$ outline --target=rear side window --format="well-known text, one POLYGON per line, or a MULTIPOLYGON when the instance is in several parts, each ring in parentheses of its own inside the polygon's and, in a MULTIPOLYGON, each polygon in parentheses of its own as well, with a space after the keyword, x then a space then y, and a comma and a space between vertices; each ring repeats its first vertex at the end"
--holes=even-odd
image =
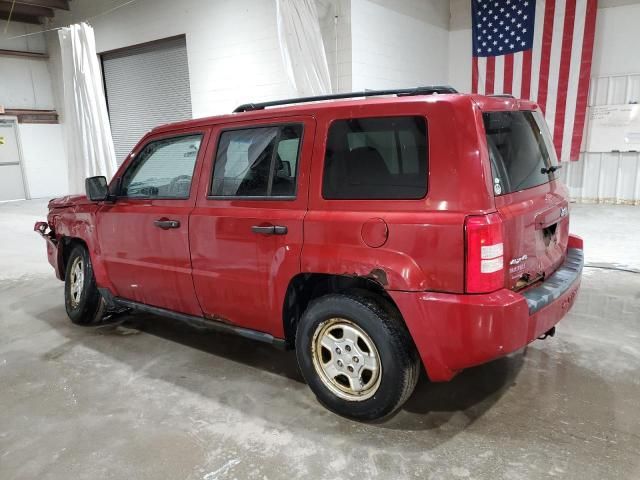
POLYGON ((539 112, 525 111, 513 112, 489 112, 482 114, 487 138, 487 144, 493 176, 494 188, 494 193, 498 195, 510 193, 534 187, 547 183, 554 178, 554 174, 549 172, 548 168, 557 165, 557 157, 545 122, 539 112))
POLYGON ((221 197, 295 197, 298 160, 303 129, 302 125, 284 125, 227 131, 222 133, 219 141, 211 187, 211 195, 221 197))
POLYGON ((386 117, 343 120, 335 121, 329 129, 326 150, 322 193, 325 199, 419 199, 425 197, 427 190, 427 170, 428 158, 426 120, 422 117, 386 117))

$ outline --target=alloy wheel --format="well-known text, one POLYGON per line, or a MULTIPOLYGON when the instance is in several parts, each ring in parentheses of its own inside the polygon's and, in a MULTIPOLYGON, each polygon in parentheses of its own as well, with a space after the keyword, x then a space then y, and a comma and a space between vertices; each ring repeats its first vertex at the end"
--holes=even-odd
POLYGON ((319 324, 314 333, 312 344, 312 350, 313 364, 317 373, 326 387, 337 396, 343 399, 351 401, 363 401, 373 396, 379 388, 381 377, 381 363, 378 351, 374 343, 366 332, 352 321, 342 318, 332 318, 319 324))

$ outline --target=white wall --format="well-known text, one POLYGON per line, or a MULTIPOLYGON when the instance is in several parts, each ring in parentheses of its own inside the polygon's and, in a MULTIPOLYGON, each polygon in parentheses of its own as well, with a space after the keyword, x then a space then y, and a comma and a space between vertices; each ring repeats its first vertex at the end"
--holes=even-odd
MULTIPOLYGON (((22 163, 27 183, 28 191, 31 198, 39 198, 57 196, 68 192, 66 153, 63 142, 61 125, 39 124, 18 124, 18 131, 22 154, 22 163)), ((58 104, 55 98, 49 60, 23 57, 0 56, 0 104, 6 108, 19 109, 54 110, 58 104)), ((0 49, 40 53, 47 53, 47 43, 44 34, 24 35, 40 31, 41 27, 11 22, 6 34, 0 36, 0 49)), ((0 32, 4 32, 6 22, 0 20, 0 32)))
MULTIPOLYGON (((251 101, 288 97, 293 93, 285 74, 278 45, 275 0, 218 0, 214 1, 192 0, 139 0, 115 11, 89 20, 95 31, 96 46, 99 53, 182 34, 186 35, 193 113, 194 117, 198 117, 229 112, 239 104, 251 101)), ((55 21, 57 25, 67 25, 102 13, 124 2, 110 0, 73 0, 70 13, 57 13, 55 21)))
POLYGON ((20 124, 19 132, 22 149, 23 161, 29 192, 31 198, 40 198, 61 196, 68 192, 67 163, 62 134, 62 127, 58 124, 20 124))
POLYGON ((51 81, 46 60, 17 57, 0 56, 0 104, 6 108, 25 109, 54 109, 54 102, 51 81))
MULTIPOLYGON (((47 60, 22 57, 0 56, 0 104, 7 108, 42 109, 54 109, 54 102, 51 81, 47 60)), ((6 34, 3 33, 6 26, 6 21, 0 21, 0 49, 39 53, 46 53, 46 45, 44 35, 22 36, 28 33, 36 31, 37 27, 19 23, 11 22, 6 34)))
POLYGON ((470 0, 450 0, 449 55, 448 62, 448 83, 461 92, 471 92, 471 47, 472 43, 471 26, 471 7, 470 0))
POLYGON ((599 8, 597 17, 592 72, 592 77, 599 77, 619 74, 640 73, 640 55, 637 50, 640 45, 640 3, 604 8, 599 8))
POLYGON ((352 36, 351 27, 351 0, 316 0, 318 10, 321 32, 330 73, 332 88, 332 92, 349 92, 352 88, 352 69, 351 40, 352 36))
POLYGON ((353 90, 394 88, 446 83, 447 79, 448 49, 449 1, 439 0, 351 0, 352 60, 353 90))
MULTIPOLYGON (((91 18, 122 3, 114 0, 73 0, 71 13, 57 13, 55 25, 66 25, 89 17, 95 32, 98 53, 182 34, 186 34, 193 113, 197 117, 228 112, 242 102, 289 97, 295 95, 287 81, 278 45, 275 0, 220 0, 206 2, 202 0, 140 0, 104 15, 91 18)), ((317 0, 321 28, 334 91, 349 91, 354 89, 411 86, 447 82, 449 0, 317 0)), ((58 42, 54 34, 49 36, 51 42, 58 42)))

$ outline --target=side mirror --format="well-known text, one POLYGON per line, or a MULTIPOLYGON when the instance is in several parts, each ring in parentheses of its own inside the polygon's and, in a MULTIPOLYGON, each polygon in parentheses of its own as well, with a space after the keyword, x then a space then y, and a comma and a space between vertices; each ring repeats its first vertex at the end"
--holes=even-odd
POLYGON ((94 201, 103 201, 108 199, 109 195, 107 180, 104 176, 93 176, 95 177, 90 177, 85 180, 85 186, 86 194, 89 200, 94 201))

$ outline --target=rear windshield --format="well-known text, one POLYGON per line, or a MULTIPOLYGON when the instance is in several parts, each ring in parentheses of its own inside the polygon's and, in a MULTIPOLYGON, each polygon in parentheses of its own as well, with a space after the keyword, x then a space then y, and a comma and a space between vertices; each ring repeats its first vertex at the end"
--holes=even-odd
POLYGON ((488 112, 483 114, 484 125, 487 137, 487 143, 493 176, 495 196, 527 189, 547 183, 555 178, 554 173, 549 171, 549 167, 557 166, 557 159, 545 121, 539 112, 527 111, 517 111, 513 112, 488 112))

